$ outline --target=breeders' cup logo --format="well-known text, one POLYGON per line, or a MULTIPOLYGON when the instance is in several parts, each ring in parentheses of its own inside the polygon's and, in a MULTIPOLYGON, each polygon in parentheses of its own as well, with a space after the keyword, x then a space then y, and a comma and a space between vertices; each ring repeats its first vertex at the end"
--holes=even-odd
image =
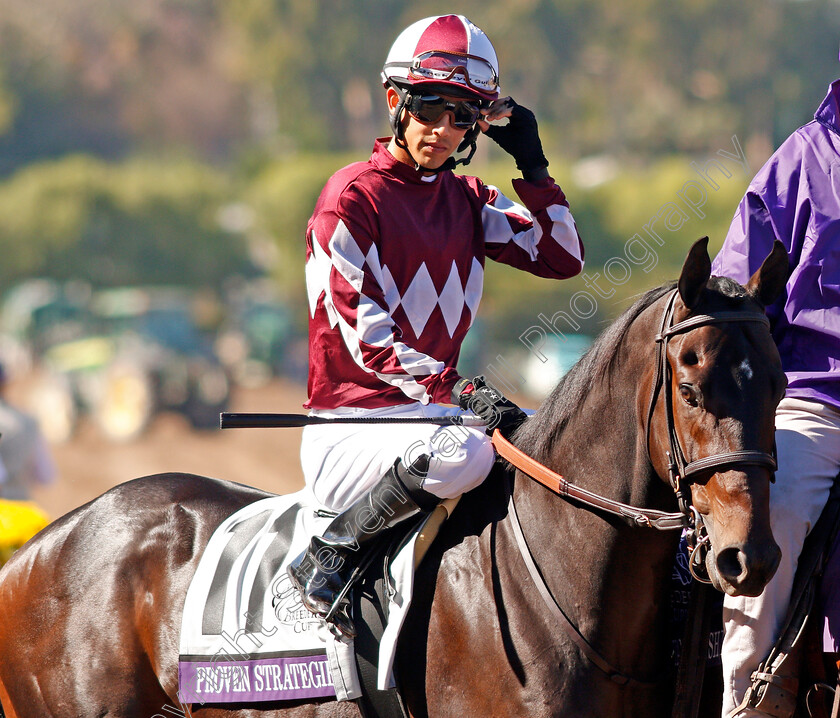
POLYGON ((692 576, 689 565, 689 557, 684 543, 681 543, 680 549, 677 553, 674 564, 672 568, 672 580, 679 582, 681 585, 686 586, 692 583, 692 576))
POLYGON ((272 604, 276 617, 280 623, 290 628, 296 633, 303 633, 317 630, 322 623, 321 619, 310 612, 302 603, 299 592, 287 575, 284 573, 277 578, 272 586, 273 599, 272 604))

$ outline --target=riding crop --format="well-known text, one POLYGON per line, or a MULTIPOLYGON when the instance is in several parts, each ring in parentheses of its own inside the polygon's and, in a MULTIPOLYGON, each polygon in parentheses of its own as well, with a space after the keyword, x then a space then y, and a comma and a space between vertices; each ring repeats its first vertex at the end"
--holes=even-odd
POLYGON ((234 413, 222 412, 220 416, 220 429, 241 428, 296 428, 311 425, 318 425, 342 423, 357 424, 416 424, 450 426, 486 426, 486 422, 479 418, 471 415, 458 415, 435 417, 354 416, 338 417, 322 417, 303 414, 267 413, 234 413))

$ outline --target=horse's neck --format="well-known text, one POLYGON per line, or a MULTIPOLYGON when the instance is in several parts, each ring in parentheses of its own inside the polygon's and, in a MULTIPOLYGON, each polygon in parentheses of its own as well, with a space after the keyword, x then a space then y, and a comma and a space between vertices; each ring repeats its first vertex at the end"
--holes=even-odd
MULTIPOLYGON (((521 475, 516 485, 515 500, 530 547, 554 597, 564 597, 560 602, 584 635, 603 647, 604 655, 619 669, 635 672, 655 669, 662 656, 653 649, 663 617, 659 609, 667 598, 663 594, 672 564, 677 537, 676 532, 663 533, 652 529, 631 527, 619 519, 608 518, 560 499, 521 475)), ((643 434, 644 420, 640 417, 641 395, 647 384, 629 378, 614 382, 610 390, 592 391, 581 408, 552 445, 546 463, 572 483, 615 500, 637 506, 674 510, 671 491, 652 471, 643 434)), ((647 360, 642 356, 638 361, 640 373, 647 360)))

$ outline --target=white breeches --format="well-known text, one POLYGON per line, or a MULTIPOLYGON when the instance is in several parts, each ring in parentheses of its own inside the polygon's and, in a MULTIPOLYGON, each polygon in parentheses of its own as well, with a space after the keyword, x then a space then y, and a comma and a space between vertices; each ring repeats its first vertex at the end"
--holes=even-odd
MULTIPOLYGON (((407 466, 424 453, 430 457, 429 472, 422 485, 423 489, 443 499, 456 497, 478 486, 488 475, 493 465, 495 454, 490 440, 482 428, 409 424, 338 424, 305 426, 301 446, 301 461, 306 485, 320 503, 331 510, 342 511, 374 485, 399 458, 407 466)), ((312 411, 310 415, 324 417, 370 416, 438 417, 464 414, 458 407, 415 403, 380 409, 346 408, 312 411)))
MULTIPOLYGON (((782 551, 781 562, 776 574, 759 597, 725 597, 723 613, 725 632, 722 649, 724 683, 723 716, 727 716, 740 703, 749 684, 751 674, 766 657, 776 640, 787 611, 799 554, 806 536, 818 518, 827 500, 830 489, 840 468, 840 411, 817 402, 786 398, 780 403, 776 416, 776 439, 778 454, 778 469, 775 482, 770 489, 770 515, 773 534, 782 551)), ((763 714, 748 710, 737 713, 740 718, 752 718, 763 714)))

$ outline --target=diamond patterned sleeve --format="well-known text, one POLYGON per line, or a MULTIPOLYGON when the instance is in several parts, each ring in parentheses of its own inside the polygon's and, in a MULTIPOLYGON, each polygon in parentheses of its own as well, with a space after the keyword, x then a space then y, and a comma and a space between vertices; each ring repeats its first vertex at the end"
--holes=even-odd
POLYGON ((535 182, 514 179, 513 185, 525 205, 510 200, 495 187, 485 186, 486 201, 482 209, 482 219, 487 257, 542 277, 562 279, 577 275, 583 267, 584 249, 563 191, 549 178, 535 182))
MULTIPOLYGON (((323 213, 310 224, 310 243, 306 268, 307 287, 311 316, 315 319, 319 304, 323 306, 330 327, 321 330, 340 334, 345 349, 354 364, 387 385, 398 388, 410 399, 424 403, 449 399, 451 388, 459 377, 454 369, 403 342, 403 333, 392 315, 392 308, 400 303, 400 297, 387 271, 380 263, 377 246, 363 225, 342 213, 323 213)), ((340 373, 340 364, 332 367, 334 375, 340 373)), ((335 375, 336 384, 347 378, 335 375)), ((311 361, 321 360, 311 356, 311 361)))

